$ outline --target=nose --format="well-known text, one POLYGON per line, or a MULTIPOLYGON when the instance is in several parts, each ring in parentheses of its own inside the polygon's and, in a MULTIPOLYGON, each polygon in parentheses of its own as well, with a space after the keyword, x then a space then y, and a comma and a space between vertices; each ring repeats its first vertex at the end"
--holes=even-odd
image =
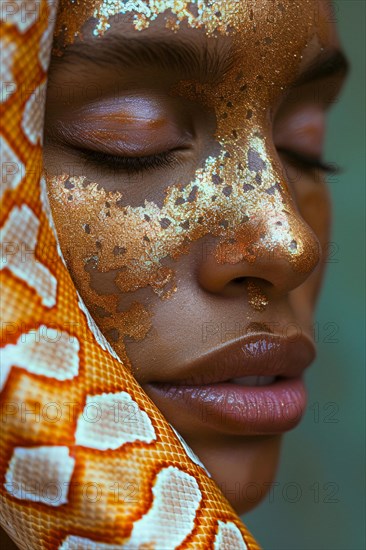
POLYGON ((226 234, 222 233, 219 239, 211 242, 198 267, 198 281, 201 287, 208 292, 224 296, 240 293, 245 287, 245 282, 255 279, 266 283, 265 287, 271 287, 272 295, 283 295, 298 287, 307 279, 320 261, 321 248, 318 239, 310 227, 302 218, 297 208, 287 183, 284 178, 282 165, 275 151, 268 154, 262 146, 262 154, 253 148, 248 148, 246 169, 238 174, 235 182, 226 182, 239 190, 237 194, 232 193, 233 201, 232 208, 243 213, 241 220, 231 227, 228 222, 226 234))

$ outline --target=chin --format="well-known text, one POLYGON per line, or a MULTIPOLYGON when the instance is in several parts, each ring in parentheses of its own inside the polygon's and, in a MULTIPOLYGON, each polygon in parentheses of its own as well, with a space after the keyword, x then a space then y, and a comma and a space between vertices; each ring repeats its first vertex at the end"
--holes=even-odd
POLYGON ((197 439, 186 438, 187 442, 204 464, 223 493, 232 506, 239 515, 249 512, 261 502, 269 490, 276 475, 279 459, 282 435, 244 437, 218 436, 211 439, 197 439))

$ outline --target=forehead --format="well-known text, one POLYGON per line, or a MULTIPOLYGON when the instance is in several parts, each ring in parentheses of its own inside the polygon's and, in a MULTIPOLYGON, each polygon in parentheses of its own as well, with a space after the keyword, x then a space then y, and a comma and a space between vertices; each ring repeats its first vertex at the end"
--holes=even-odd
POLYGON ((324 0, 220 0, 212 2, 173 0, 139 0, 135 2, 125 2, 106 0, 87 0, 80 4, 70 0, 61 0, 55 35, 60 37, 62 50, 65 45, 70 53, 84 52, 83 59, 100 61, 107 67, 113 66, 124 69, 140 67, 150 63, 151 68, 158 66, 160 57, 166 69, 171 70, 179 57, 189 59, 189 76, 200 75, 200 79, 219 80, 223 73, 230 71, 232 86, 233 67, 237 74, 245 75, 246 83, 255 82, 253 93, 262 92, 266 88, 272 97, 276 97, 298 77, 328 52, 339 48, 330 1, 324 0))
POLYGON ((75 37, 82 36, 87 40, 103 36, 119 35, 126 38, 136 36, 137 30, 143 39, 166 36, 173 42, 183 37, 198 40, 200 36, 220 38, 227 37, 232 39, 239 35, 241 46, 248 47, 260 46, 262 40, 269 44, 275 40, 289 45, 293 48, 302 49, 312 34, 318 34, 321 42, 329 42, 333 45, 337 43, 331 2, 327 0, 221 0, 211 1, 193 0, 189 2, 182 0, 138 0, 134 2, 122 2, 118 0, 85 0, 81 3, 77 3, 73 0, 61 0, 55 34, 61 34, 65 44, 74 42, 75 37))

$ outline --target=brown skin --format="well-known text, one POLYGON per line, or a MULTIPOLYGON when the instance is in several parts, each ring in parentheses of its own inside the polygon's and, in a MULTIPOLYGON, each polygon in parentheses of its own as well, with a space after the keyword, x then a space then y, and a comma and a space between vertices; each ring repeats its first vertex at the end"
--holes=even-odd
MULTIPOLYGON (((273 327, 276 334, 283 334, 288 323, 295 323, 308 337, 312 338, 313 313, 323 274, 326 247, 329 240, 330 210, 328 191, 320 171, 295 162, 290 154, 272 153, 273 166, 287 184, 285 200, 295 204, 301 238, 308 232, 308 239, 318 239, 322 251, 307 271, 298 272, 275 253, 257 262, 217 263, 212 252, 217 239, 209 234, 192 243, 187 252, 176 260, 167 257, 163 263, 174 268, 178 289, 168 300, 161 300, 148 286, 124 294, 114 283, 115 274, 94 270, 87 281, 73 267, 73 250, 67 258, 76 286, 90 306, 90 287, 100 295, 112 295, 118 298, 121 310, 125 310, 136 301, 151 313, 152 325, 143 340, 126 340, 126 351, 136 378, 151 397, 150 382, 179 378, 194 360, 232 340, 233 336, 218 333, 204 340, 201 333, 204 323, 223 323, 227 330, 237 330, 237 338, 245 333, 250 323, 264 323, 273 327), (249 306, 245 282, 249 277, 258 279, 270 302, 264 312, 258 312, 249 306)), ((121 98, 133 87, 141 101, 134 104, 130 113, 131 156, 144 156, 160 152, 165 147, 158 142, 174 147, 177 140, 190 140, 190 129, 194 127, 195 139, 189 148, 181 151, 181 163, 173 166, 145 170, 132 179, 122 171, 115 176, 102 165, 93 164, 88 167, 88 177, 110 191, 124 191, 124 205, 143 205, 145 199, 161 205, 166 188, 176 182, 188 183, 207 156, 215 151, 215 113, 204 103, 170 95, 171 87, 187 77, 169 69, 137 67, 126 70, 93 62, 93 51, 90 47, 90 62, 66 56, 52 58, 47 104, 45 152, 45 165, 51 176, 67 172, 66 165, 73 164, 73 175, 85 175, 84 160, 76 147, 90 148, 86 135, 91 128, 107 127, 110 143, 120 139, 119 126, 127 122, 108 115, 105 103, 113 88, 121 98), (91 112, 90 103, 98 101, 98 110, 91 112), (85 108, 89 114, 87 120, 84 113, 78 118, 79 109, 85 108), (76 120, 80 126, 72 126, 71 135, 66 132, 76 120), (187 131, 183 136, 179 131, 183 124, 187 131)), ((204 463, 239 514, 248 511, 263 497, 275 475, 282 435, 239 436, 213 430, 201 422, 182 417, 169 403, 158 403, 167 419, 177 428, 204 463), (251 482, 262 488, 256 496, 245 490, 251 482)), ((259 99, 258 109, 274 114, 273 121, 262 125, 261 130, 273 151, 286 149, 308 158, 321 158, 326 108, 338 93, 343 73, 304 84, 291 91, 291 78, 283 76, 285 69, 278 50, 271 67, 272 79, 284 89, 274 98, 259 99)), ((164 27, 164 16, 160 16, 144 33, 146 37, 157 35, 173 40, 194 40, 200 48, 206 39, 204 31, 183 26, 176 35, 164 27)), ((302 41, 297 41, 301 28, 294 28, 292 44, 283 44, 284 49, 290 48, 294 56, 303 56, 300 72, 320 55, 320 42, 315 40, 307 49, 302 41)), ((321 2, 319 12, 319 34, 326 50, 340 49, 336 33, 321 2)), ((123 17, 111 25, 110 35, 134 38, 137 33, 123 17)), ((245 27, 250 21, 243 21, 241 39, 248 57, 257 64, 255 43, 246 40, 245 27)), ((98 41, 87 33, 91 23, 87 23, 83 35, 92 48, 98 41)), ((259 20, 270 15, 270 6, 264 2, 259 20)), ((220 37, 223 51, 232 44, 231 37, 220 37)), ((76 233, 82 230, 70 214, 70 225, 76 233)), ((214 48, 215 40, 207 40, 208 48, 214 48)), ((103 331, 103 319, 96 318, 103 331)), ((273 28, 273 33, 281 32, 280 28, 273 28)), ((293 81, 300 75, 293 73, 293 81)))

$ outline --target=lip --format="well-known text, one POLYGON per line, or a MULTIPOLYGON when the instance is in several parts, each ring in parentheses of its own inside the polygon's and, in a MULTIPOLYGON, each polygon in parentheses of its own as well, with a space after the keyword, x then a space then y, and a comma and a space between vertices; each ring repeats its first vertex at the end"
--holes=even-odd
POLYGON ((194 425, 227 434, 250 435, 278 434, 294 428, 300 421, 306 409, 307 397, 302 374, 315 358, 315 348, 313 342, 302 334, 292 339, 270 334, 252 334, 244 337, 226 345, 196 360, 182 370, 174 379, 155 381, 147 384, 146 391, 163 412, 174 409, 174 414, 192 421, 194 425), (270 384, 262 386, 244 386, 233 383, 230 379, 253 375, 264 376, 275 376, 276 380, 270 384))

